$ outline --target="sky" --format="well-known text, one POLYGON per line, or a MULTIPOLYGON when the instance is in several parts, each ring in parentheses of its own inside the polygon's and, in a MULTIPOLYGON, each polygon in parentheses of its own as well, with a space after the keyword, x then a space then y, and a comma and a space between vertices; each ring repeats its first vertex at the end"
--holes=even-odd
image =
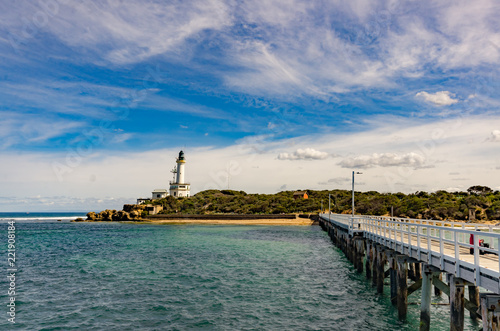
POLYGON ((355 179, 356 191, 405 192, 446 190, 459 191, 478 184, 500 190, 500 1, 459 1, 371 1, 359 0, 341 1, 257 0, 129 1, 9 0, 0 2, 0 211, 78 211, 118 209, 140 197, 150 197, 152 189, 168 188, 179 150, 186 151, 186 178, 191 184, 193 194, 206 189, 230 189, 256 193, 273 193, 285 190, 310 189, 316 190, 351 189, 352 171, 361 172, 355 179))

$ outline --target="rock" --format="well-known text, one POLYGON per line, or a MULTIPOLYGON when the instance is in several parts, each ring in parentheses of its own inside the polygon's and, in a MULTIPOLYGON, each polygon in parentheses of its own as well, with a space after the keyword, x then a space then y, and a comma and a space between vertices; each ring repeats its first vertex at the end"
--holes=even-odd
POLYGON ((72 221, 73 222, 81 222, 86 221, 82 218, 78 218, 72 221))
POLYGON ((123 211, 125 211, 131 213, 133 211, 141 211, 145 209, 145 205, 129 204, 125 204, 123 207, 123 211))
POLYGON ((99 217, 97 217, 102 219, 102 221, 113 221, 113 216, 116 212, 116 210, 111 210, 107 209, 99 213, 99 217))
POLYGON ((87 220, 90 221, 95 221, 97 218, 97 214, 94 212, 91 212, 87 213, 87 220))
POLYGON ((112 216, 113 221, 130 221, 132 220, 128 212, 120 210, 120 211, 114 213, 112 216))

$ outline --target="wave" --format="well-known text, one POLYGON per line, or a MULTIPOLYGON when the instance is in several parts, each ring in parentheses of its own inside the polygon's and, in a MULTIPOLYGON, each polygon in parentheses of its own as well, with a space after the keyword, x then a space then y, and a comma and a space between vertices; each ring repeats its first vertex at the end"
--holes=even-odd
POLYGON ((63 221, 68 221, 73 220, 77 218, 87 218, 85 217, 87 216, 79 214, 81 215, 61 216, 56 216, 44 217, 34 216, 28 217, 30 216, 14 217, 10 216, 4 217, 6 216, 0 216, 0 222, 15 221, 15 222, 32 221, 56 221, 60 220, 63 221))

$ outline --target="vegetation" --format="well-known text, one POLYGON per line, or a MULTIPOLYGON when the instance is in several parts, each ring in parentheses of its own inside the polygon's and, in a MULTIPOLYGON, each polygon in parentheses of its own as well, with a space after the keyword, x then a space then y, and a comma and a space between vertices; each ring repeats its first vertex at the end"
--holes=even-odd
MULTIPOLYGON (((363 192, 356 192, 356 213, 371 215, 390 215, 392 206, 394 216, 415 218, 430 219, 468 220, 471 214, 471 221, 500 220, 500 193, 484 186, 472 186, 465 192, 456 192, 438 191, 433 193, 419 192, 410 194, 396 193, 380 193, 375 191, 363 192)), ((318 191, 307 190, 308 199, 293 199, 293 191, 285 191, 274 194, 248 194, 242 191, 224 190, 206 190, 188 198, 181 198, 177 199, 170 197, 153 201, 152 204, 162 204, 164 209, 160 213, 169 214, 173 213, 194 214, 218 214, 223 213, 246 214, 314 213, 320 211, 323 202, 323 210, 328 210, 328 196, 331 195, 331 207, 332 213, 351 213, 351 191, 346 190, 318 191)))

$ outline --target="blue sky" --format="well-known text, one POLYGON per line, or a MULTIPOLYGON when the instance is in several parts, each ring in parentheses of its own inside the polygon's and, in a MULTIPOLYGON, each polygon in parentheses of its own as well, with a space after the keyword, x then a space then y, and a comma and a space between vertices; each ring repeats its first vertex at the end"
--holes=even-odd
POLYGON ((0 209, 7 211, 38 210, 78 210, 116 208, 141 196, 148 196, 154 188, 166 188, 177 152, 184 148, 188 162, 186 175, 195 192, 210 188, 230 188, 249 192, 272 193, 280 190, 349 188, 349 175, 353 169, 364 171, 358 183, 360 190, 415 192, 419 190, 464 190, 478 184, 500 189, 500 22, 500 4, 495 1, 196 1, 99 1, 80 3, 65 0, 7 1, 0 3, 0 159, 0 209))

